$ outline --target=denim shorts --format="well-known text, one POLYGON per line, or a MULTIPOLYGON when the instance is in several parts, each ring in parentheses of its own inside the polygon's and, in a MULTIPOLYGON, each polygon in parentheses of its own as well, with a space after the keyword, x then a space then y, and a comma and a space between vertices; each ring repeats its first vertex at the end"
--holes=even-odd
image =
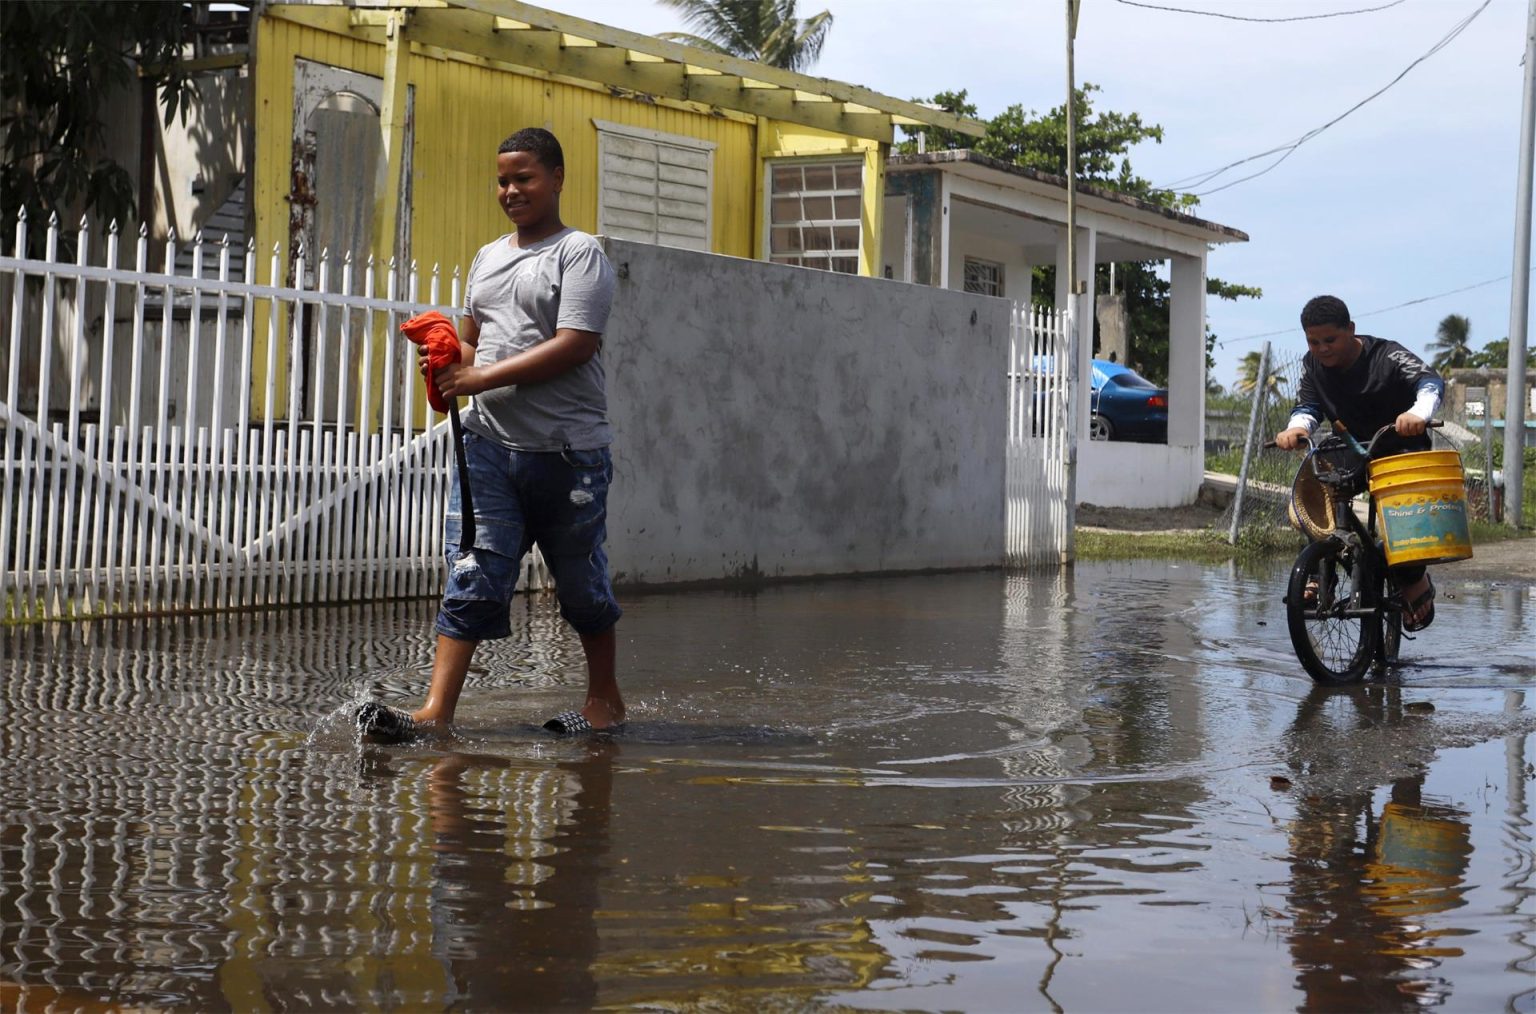
POLYGON ((437 632, 459 640, 476 641, 506 637, 510 634, 509 609, 522 559, 536 544, 553 576, 562 615, 581 636, 602 633, 614 625, 622 614, 612 592, 605 550, 607 493, 613 474, 608 448, 546 452, 517 451, 466 429, 464 443, 475 516, 475 538, 472 550, 461 552, 462 512, 459 484, 455 475, 443 531, 449 574, 436 624, 437 632))

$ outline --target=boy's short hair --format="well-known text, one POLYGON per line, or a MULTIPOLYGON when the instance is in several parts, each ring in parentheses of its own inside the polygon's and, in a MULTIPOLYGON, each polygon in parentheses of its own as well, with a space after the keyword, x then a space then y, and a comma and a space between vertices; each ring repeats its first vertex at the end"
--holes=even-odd
POLYGON ((1313 298, 1306 303, 1300 314, 1301 325, 1304 329, 1316 326, 1332 324, 1341 327, 1348 327, 1352 322, 1347 306, 1341 299, 1330 295, 1321 295, 1313 298))
POLYGON ((521 129, 505 139, 498 148, 498 155, 517 152, 528 152, 533 154, 541 164, 552 170, 564 167, 563 150, 557 138, 549 131, 542 128, 531 127, 521 129))

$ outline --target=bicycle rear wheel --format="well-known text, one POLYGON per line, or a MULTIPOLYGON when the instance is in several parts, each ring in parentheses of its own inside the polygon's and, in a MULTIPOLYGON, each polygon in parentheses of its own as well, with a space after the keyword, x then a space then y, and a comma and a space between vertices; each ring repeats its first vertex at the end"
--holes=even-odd
POLYGON ((1321 684, 1338 685, 1360 681, 1371 667, 1382 624, 1372 611, 1377 596, 1369 570, 1349 547, 1331 539, 1309 544, 1299 555, 1291 573, 1286 598, 1288 628, 1296 655, 1312 678, 1321 684))

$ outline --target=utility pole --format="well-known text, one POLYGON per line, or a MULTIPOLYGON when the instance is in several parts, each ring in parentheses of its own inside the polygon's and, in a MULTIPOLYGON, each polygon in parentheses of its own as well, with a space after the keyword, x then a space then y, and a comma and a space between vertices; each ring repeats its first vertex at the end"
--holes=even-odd
POLYGON ((1069 333, 1066 377, 1068 400, 1066 491, 1066 535, 1063 563, 1075 557, 1075 513, 1081 390, 1080 349, 1081 345, 1078 306, 1078 287, 1076 257, 1076 205, 1075 86, 1074 47, 1080 0, 1066 0, 1066 63, 1067 91, 1065 107, 1066 119, 1066 153, 1067 201, 1066 225, 1067 293, 1065 310, 1069 333))
POLYGON ((1509 527, 1521 527, 1523 510, 1523 457, 1525 438, 1525 383, 1531 254, 1533 150, 1536 145, 1536 0, 1529 0, 1524 67, 1524 84, 1516 197, 1515 243, 1512 273, 1511 311, 1508 340, 1507 385, 1504 436, 1505 519, 1509 527))
POLYGON ((1073 305, 1077 294, 1076 229, 1075 75, 1074 56, 1075 40, 1080 0, 1066 0, 1067 28, 1066 60, 1067 90, 1065 106, 1066 124, 1067 228, 1067 288, 1069 305, 1073 305))

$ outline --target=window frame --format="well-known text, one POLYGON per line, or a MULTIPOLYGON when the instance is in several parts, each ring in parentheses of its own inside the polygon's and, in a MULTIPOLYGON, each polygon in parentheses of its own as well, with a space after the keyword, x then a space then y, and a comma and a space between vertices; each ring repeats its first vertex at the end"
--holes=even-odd
POLYGON ((1004 263, 986 258, 964 255, 962 263, 962 291, 973 294, 977 294, 1006 299, 1006 267, 1004 263), (996 291, 987 291, 971 288, 972 275, 971 270, 973 266, 992 270, 995 275, 993 282, 996 291))
POLYGON ((854 246, 846 249, 806 250, 778 255, 784 257, 797 257, 802 263, 795 266, 854 276, 860 276, 860 263, 864 247, 865 158, 861 153, 844 152, 830 155, 775 158, 764 160, 765 183, 763 190, 761 258, 766 262, 777 263, 772 247, 774 230, 773 203, 776 196, 787 196, 774 191, 774 182, 777 170, 788 167, 825 166, 834 169, 834 187, 827 191, 792 191, 803 200, 805 195, 824 196, 833 201, 834 211, 837 197, 852 196, 858 200, 858 219, 799 219, 792 223, 803 230, 807 223, 819 223, 814 227, 832 230, 853 225, 858 231, 854 246), (856 191, 840 190, 835 184, 838 167, 854 169, 860 182, 856 191), (852 262, 852 270, 844 271, 832 267, 832 261, 846 258, 852 262), (806 259, 822 260, 823 264, 805 264, 806 259))

